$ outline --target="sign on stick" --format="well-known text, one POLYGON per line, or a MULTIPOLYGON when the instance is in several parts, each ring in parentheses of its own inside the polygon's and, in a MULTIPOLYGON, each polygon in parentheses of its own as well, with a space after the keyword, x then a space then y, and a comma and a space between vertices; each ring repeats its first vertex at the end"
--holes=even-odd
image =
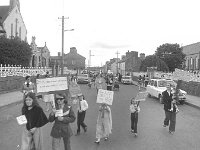
POLYGON ((47 92, 54 91, 60 91, 68 89, 68 86, 67 77, 54 77, 52 78, 37 79, 36 81, 37 89, 37 93, 47 92))
POLYGON ((112 91, 105 90, 101 89, 99 89, 98 92, 97 99, 97 103, 105 103, 109 105, 112 105, 114 92, 112 91))
POLYGON ((80 87, 77 83, 71 82, 69 86, 69 90, 71 97, 74 97, 82 95, 82 93, 80 87))
POLYGON ((148 96, 148 93, 146 92, 139 92, 135 98, 135 101, 145 101, 147 96, 148 96))

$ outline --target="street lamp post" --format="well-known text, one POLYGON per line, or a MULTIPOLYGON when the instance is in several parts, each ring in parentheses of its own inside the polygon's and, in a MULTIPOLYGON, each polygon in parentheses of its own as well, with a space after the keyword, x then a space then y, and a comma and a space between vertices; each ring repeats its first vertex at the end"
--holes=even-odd
MULTIPOLYGON (((61 75, 65 74, 64 73, 64 32, 67 31, 74 31, 74 29, 64 30, 64 19, 68 19, 69 17, 68 18, 64 18, 64 16, 62 16, 62 53, 61 66, 61 75)), ((59 17, 59 19, 60 19, 60 18, 59 17)))

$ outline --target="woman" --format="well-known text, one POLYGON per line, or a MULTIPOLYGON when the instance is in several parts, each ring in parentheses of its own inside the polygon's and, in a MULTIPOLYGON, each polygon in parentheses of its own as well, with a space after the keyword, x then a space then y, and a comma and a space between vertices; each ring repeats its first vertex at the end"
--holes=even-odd
POLYGON ((112 119, 111 110, 109 106, 107 104, 103 103, 104 104, 101 104, 99 108, 99 112, 97 121, 96 130, 96 139, 98 139, 94 142, 98 144, 100 143, 100 139, 103 138, 104 138, 105 141, 108 140, 109 134, 113 133, 111 132, 112 128, 112 119))
POLYGON ((65 150, 71 150, 70 141, 70 137, 73 135, 72 130, 69 124, 74 122, 76 118, 71 106, 69 105, 68 104, 65 96, 63 95, 56 95, 56 96, 55 102, 57 111, 53 109, 49 116, 49 121, 51 122, 55 121, 51 131, 52 141, 52 150, 59 150, 61 138, 63 138, 63 139, 65 150), (58 113, 59 112, 61 113, 58 113))
POLYGON ((28 92, 24 97, 24 104, 22 108, 22 115, 25 115, 27 122, 25 129, 23 130, 22 137, 22 143, 21 150, 31 150, 34 146, 35 150, 44 150, 43 143, 41 128, 43 126, 48 123, 48 120, 42 109, 38 104, 36 100, 35 94, 31 92, 28 92))

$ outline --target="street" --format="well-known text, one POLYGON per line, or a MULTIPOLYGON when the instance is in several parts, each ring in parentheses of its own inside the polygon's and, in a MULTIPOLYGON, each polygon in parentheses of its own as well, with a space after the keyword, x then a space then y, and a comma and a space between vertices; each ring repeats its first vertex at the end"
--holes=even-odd
MULTIPOLYGON (((172 135, 168 133, 168 127, 164 128, 162 126, 164 118, 164 113, 163 106, 158 100, 151 98, 147 98, 146 101, 140 102, 140 108, 138 124, 138 137, 134 137, 134 136, 130 131, 130 116, 129 109, 130 101, 132 97, 136 96, 138 91, 138 87, 131 85, 120 85, 119 91, 114 91, 114 96, 113 105, 111 106, 112 114, 113 128, 112 133, 108 141, 105 141, 102 139, 99 145, 94 143, 95 139, 96 124, 98 112, 98 104, 96 104, 96 99, 97 93, 95 88, 93 86, 90 90, 86 84, 80 85, 81 89, 89 105, 89 108, 86 113, 85 123, 88 125, 88 130, 85 134, 81 129, 81 136, 71 136, 71 144, 72 150, 144 150, 200 150, 200 133, 199 135, 200 127, 200 111, 194 108, 187 105, 180 105, 179 108, 180 111, 177 116, 176 132, 172 135)), ((17 123, 15 118, 21 114, 21 110, 22 104, 13 106, 7 107, 0 109, 0 150, 13 150, 17 149, 17 145, 21 145, 21 127, 17 123)), ((51 140, 50 133, 52 125, 53 124, 49 123, 43 129, 44 142, 46 150, 51 149, 51 140)), ((76 133, 76 120, 71 126, 74 133, 76 133)), ((46 105, 41 101, 41 105, 44 109, 46 105)), ((64 149, 63 143, 61 150, 65 150, 64 149)), ((49 113, 46 112, 47 116, 49 113)))

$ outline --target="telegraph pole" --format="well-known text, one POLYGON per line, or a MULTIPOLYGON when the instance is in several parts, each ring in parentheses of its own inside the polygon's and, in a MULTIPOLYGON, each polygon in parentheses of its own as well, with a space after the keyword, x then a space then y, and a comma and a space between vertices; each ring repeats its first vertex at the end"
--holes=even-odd
POLYGON ((91 50, 89 50, 89 67, 91 67, 91 56, 95 56, 91 54, 91 50))
POLYGON ((62 19, 62 53, 61 66, 61 75, 63 75, 64 69, 64 21, 65 19, 69 19, 69 17, 65 18, 63 15, 62 18, 58 18, 58 19, 62 19))
POLYGON ((118 54, 120 54, 117 50, 116 55, 117 53, 117 75, 118 73, 118 54))

